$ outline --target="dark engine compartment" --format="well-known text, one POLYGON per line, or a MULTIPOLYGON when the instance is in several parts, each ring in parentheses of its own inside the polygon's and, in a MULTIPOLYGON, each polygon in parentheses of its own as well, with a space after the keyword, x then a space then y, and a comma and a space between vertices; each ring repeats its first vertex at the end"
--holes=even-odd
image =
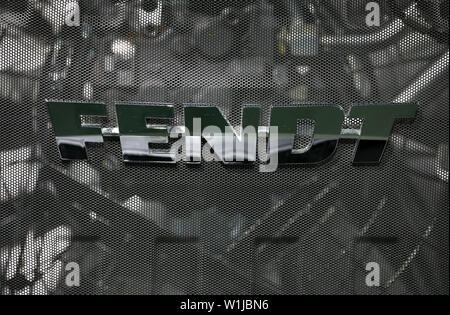
MULTIPOLYGON (((198 0, 79 0, 81 23, 77 28, 63 24, 67 0, 21 0, 0 2, 0 249, 24 243, 30 229, 41 236, 56 228, 67 225, 72 231, 70 246, 57 258, 63 262, 79 261, 85 280, 80 288, 65 288, 63 281, 40 293, 147 294, 418 294, 448 294, 448 1, 379 0, 380 26, 367 25, 367 0, 239 0, 202 1, 198 0), (263 126, 269 125, 270 108, 276 104, 338 104, 347 112, 353 104, 368 103, 418 102, 420 111, 413 123, 395 126, 382 164, 376 167, 353 168, 351 164, 355 142, 342 140, 335 157, 329 164, 311 168, 286 166, 271 174, 258 173, 257 166, 224 166, 219 163, 130 166, 122 162, 120 144, 112 141, 90 146, 90 160, 83 162, 61 162, 45 104, 46 99, 106 102, 109 118, 104 127, 117 127, 114 101, 175 103, 177 125, 184 125, 183 103, 217 105, 234 127, 240 125, 243 104, 261 104, 263 126), (371 290, 364 286, 364 264, 376 260, 383 266, 383 286, 371 290)), ((1 270, 0 293, 17 293, 34 283, 18 276, 11 279, 1 270)), ((298 129, 296 148, 304 148, 310 143, 313 126, 298 129)), ((359 129, 362 123, 348 120, 344 127, 359 129)))

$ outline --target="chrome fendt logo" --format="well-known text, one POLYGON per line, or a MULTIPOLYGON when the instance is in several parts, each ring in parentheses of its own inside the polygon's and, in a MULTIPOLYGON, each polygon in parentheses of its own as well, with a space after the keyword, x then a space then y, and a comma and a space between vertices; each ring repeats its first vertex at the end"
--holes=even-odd
POLYGON ((231 126, 218 107, 195 104, 185 104, 184 109, 185 126, 174 126, 175 114, 175 106, 171 104, 150 103, 140 104, 116 103, 116 109, 118 128, 102 128, 100 123, 88 123, 95 118, 107 118, 107 106, 102 103, 85 103, 49 100, 47 105, 60 154, 62 160, 84 160, 88 158, 86 143, 103 143, 105 138, 120 139, 124 162, 129 163, 175 163, 182 161, 189 163, 199 163, 203 160, 210 161, 220 161, 226 164, 261 162, 260 172, 273 172, 281 164, 316 165, 326 162, 334 155, 340 139, 355 139, 356 143, 353 160, 353 165, 377 165, 381 160, 393 127, 398 119, 414 119, 417 112, 417 104, 395 103, 397 104, 354 105, 346 116, 341 106, 331 105, 293 105, 273 106, 270 115, 270 126, 260 126, 261 116, 261 108, 256 105, 243 106, 240 127, 231 126), (298 125, 307 121, 314 122, 313 139, 308 147, 300 150, 294 148, 298 125), (347 120, 356 120, 362 122, 359 129, 343 128, 347 120))

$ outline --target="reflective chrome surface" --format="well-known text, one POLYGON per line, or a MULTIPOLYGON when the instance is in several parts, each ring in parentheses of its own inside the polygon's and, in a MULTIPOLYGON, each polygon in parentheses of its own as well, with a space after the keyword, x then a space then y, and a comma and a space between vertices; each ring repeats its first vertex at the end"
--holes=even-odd
POLYGON ((86 147, 86 143, 103 143, 103 136, 79 136, 81 137, 73 136, 68 137, 56 137, 56 140, 60 155, 62 160, 70 161, 77 160, 88 160, 88 155, 86 147))

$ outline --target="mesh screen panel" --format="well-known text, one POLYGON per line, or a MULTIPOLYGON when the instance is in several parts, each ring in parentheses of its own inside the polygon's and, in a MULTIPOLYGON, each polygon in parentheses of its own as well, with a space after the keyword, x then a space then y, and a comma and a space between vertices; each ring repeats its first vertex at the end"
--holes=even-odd
MULTIPOLYGON (((367 26, 367 1, 265 0, 218 1, 78 0, 19 0, 0 3, 0 294, 449 294, 448 205, 449 98, 448 79, 448 1, 380 1, 380 26, 367 26), (106 103, 108 116, 102 127, 118 127, 115 102, 159 102, 175 104, 175 125, 185 126, 184 103, 217 105, 233 126, 239 126, 244 104, 261 105, 261 126, 268 126, 273 105, 300 104, 337 104, 347 113, 353 104, 407 102, 418 102, 417 118, 395 124, 380 166, 352 166, 355 140, 341 140, 333 158, 323 165, 311 167, 285 164, 272 173, 259 172, 260 161, 252 165, 224 165, 219 162, 137 165, 124 164, 120 142, 109 138, 102 144, 88 144, 88 161, 61 161, 45 100, 51 99, 106 103), (366 265, 374 261, 382 267, 380 287, 366 286, 366 265), (80 26, 70 26, 65 22, 70 2, 80 6, 80 26), (80 266, 80 286, 67 286, 66 279, 71 262, 80 266)), ((295 149, 308 148, 314 129, 314 122, 304 120, 298 124, 295 149)), ((362 121, 346 119, 343 127, 360 129, 362 121)))

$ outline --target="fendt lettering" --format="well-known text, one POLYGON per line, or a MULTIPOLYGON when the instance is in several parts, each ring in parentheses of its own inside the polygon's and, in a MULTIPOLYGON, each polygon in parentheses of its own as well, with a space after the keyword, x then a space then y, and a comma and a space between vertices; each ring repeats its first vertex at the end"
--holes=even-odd
POLYGON ((185 104, 184 109, 185 126, 174 126, 175 114, 174 105, 157 103, 135 104, 119 103, 115 104, 118 124, 118 128, 103 128, 98 124, 83 123, 82 118, 107 118, 107 106, 102 103, 83 103, 60 101, 47 101, 48 109, 61 159, 68 161, 88 159, 86 143, 103 143, 105 137, 120 138, 124 163, 175 163, 179 161, 180 146, 173 145, 171 150, 154 149, 155 145, 169 145, 171 139, 177 139, 176 144, 182 144, 186 163, 200 163, 202 159, 202 138, 206 141, 218 159, 224 163, 252 163, 257 161, 258 144, 261 145, 260 139, 264 137, 263 146, 267 157, 261 161, 270 164, 275 160, 277 164, 317 165, 325 162, 332 158, 341 139, 355 139, 356 143, 352 165, 377 165, 381 161, 394 125, 398 119, 412 119, 416 117, 417 104, 396 104, 354 105, 346 116, 341 106, 331 105, 287 105, 273 106, 270 119, 270 126, 260 126, 261 111, 258 105, 243 106, 241 124, 238 128, 231 126, 218 107, 195 104, 185 104), (314 137, 306 150, 293 150, 299 121, 314 121, 314 137), (360 130, 343 129, 345 119, 358 119, 362 122, 360 130))

